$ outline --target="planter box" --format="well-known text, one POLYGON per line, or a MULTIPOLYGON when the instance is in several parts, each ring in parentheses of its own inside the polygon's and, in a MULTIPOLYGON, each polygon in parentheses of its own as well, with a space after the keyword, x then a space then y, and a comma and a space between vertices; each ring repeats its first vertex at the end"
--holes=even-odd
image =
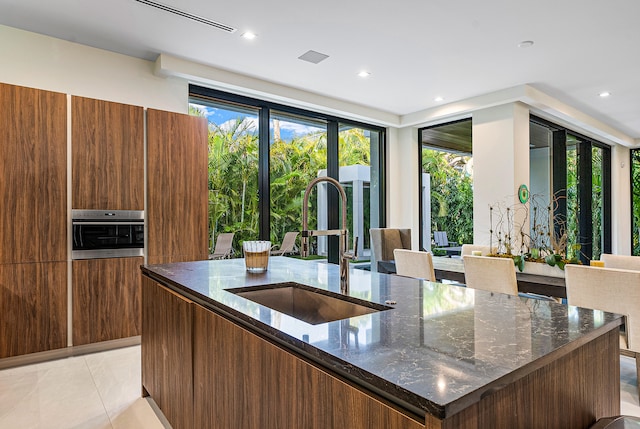
MULTIPOLYGON (((556 266, 551 266, 545 263, 541 263, 525 261, 524 268, 522 272, 528 274, 545 276, 563 278, 565 277, 565 271, 556 266)), ((518 268, 516 267, 517 272, 519 272, 518 268)))

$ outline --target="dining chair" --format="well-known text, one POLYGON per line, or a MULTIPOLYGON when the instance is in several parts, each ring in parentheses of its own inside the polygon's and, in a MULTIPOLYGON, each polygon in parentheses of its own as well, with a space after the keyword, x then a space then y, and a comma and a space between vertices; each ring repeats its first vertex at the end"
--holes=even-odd
POLYGON ((481 256, 463 255, 465 283, 467 287, 472 288, 513 295, 518 295, 518 289, 514 263, 511 258, 489 257, 481 256))
POLYGON ((604 262, 605 268, 610 268, 631 270, 640 271, 640 256, 619 255, 602 253, 599 259, 604 262))
POLYGON ((487 256, 493 252, 496 252, 494 247, 492 252, 490 245, 467 244, 462 244, 461 255, 463 256, 468 255, 472 255, 474 251, 480 251, 482 254, 482 256, 487 256))
MULTIPOLYGON (((567 299, 569 305, 606 311, 620 314, 625 316, 625 328, 620 343, 621 354, 635 358, 637 374, 640 375, 640 271, 611 268, 607 268, 605 263, 605 268, 569 264, 565 265, 565 276, 567 299)), ((638 388, 640 391, 640 380, 638 380, 638 388)))
POLYGON ((430 252, 419 251, 415 251, 404 249, 394 249, 394 256, 396 268, 396 274, 407 277, 420 278, 434 282, 436 281, 432 255, 430 252))
POLYGON ((296 239, 299 233, 300 232, 295 231, 291 232, 287 232, 284 237, 280 246, 272 246, 271 253, 272 256, 282 256, 286 254, 295 253, 297 250, 296 243, 296 239))
POLYGON ((234 233, 220 233, 217 238, 215 244, 215 248, 213 253, 209 255, 209 260, 220 259, 224 259, 229 258, 233 255, 234 251, 232 244, 234 236, 234 233))
POLYGON ((394 259, 394 249, 411 249, 411 229, 407 228, 370 228, 371 257, 371 271, 378 272, 378 261, 390 261, 394 259))

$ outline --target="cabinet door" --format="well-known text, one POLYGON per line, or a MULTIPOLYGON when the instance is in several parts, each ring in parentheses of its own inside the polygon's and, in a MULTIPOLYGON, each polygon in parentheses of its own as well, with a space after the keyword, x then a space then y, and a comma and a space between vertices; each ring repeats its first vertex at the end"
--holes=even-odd
POLYGON ((425 423, 404 414, 388 403, 330 374, 301 358, 257 336, 214 313, 194 304, 193 354, 194 402, 194 427, 234 429, 253 428, 275 429, 286 428, 333 429, 367 429, 375 427, 390 429, 425 429, 425 423))
POLYGON ((193 388, 192 355, 192 323, 193 303, 160 285, 144 275, 142 281, 143 302, 142 313, 143 332, 141 347, 142 381, 143 392, 151 396, 174 429, 189 429, 199 427, 193 425, 193 388))
POLYGON ((141 280, 140 265, 144 263, 142 256, 132 258, 114 258, 104 259, 74 260, 72 264, 73 304, 73 345, 79 345, 124 338, 141 334, 141 280))
POLYGON ((50 262, 48 263, 10 264, 0 264, 0 358, 16 356, 67 347, 67 262, 50 262))
POLYGON ((149 109, 147 113, 147 147, 148 203, 146 216, 148 229, 147 242, 147 252, 149 263, 166 263, 170 262, 208 259, 208 247, 207 207, 208 201, 207 181, 208 175, 207 141, 208 135, 206 119, 192 116, 149 109))
POLYGON ((144 210, 144 136, 143 107, 72 96, 72 207, 77 209, 144 210))
POLYGON ((0 213, 0 263, 11 263, 65 261, 67 254, 67 225, 66 212, 67 198, 66 163, 66 98, 64 94, 4 84, 0 84, 0 139, 2 154, 0 158, 0 199, 2 206, 0 213))

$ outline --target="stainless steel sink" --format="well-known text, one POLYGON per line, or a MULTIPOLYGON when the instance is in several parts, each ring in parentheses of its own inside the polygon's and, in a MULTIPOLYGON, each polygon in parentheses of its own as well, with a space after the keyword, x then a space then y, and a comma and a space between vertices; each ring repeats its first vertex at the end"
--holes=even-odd
POLYGON ((393 308, 387 306, 319 289, 293 282, 230 289, 225 290, 255 302, 272 309, 314 325, 387 310, 393 308))

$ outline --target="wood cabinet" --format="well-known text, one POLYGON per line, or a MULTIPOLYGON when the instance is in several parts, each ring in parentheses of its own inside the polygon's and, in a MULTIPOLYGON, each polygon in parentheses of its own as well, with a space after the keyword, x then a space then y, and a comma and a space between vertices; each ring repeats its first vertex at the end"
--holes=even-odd
POLYGON ((617 328, 590 341, 568 354, 554 360, 542 359, 537 370, 523 377, 499 387, 489 394, 483 395, 478 402, 442 421, 432 420, 430 426, 427 420, 427 428, 458 429, 471 429, 494 428, 498 429, 525 428, 547 428, 551 429, 578 428, 588 428, 600 417, 620 414, 620 392, 619 383, 612 383, 611 380, 620 380, 620 365, 610 365, 619 359, 619 333, 617 328))
POLYGON ((147 113, 147 149, 148 203, 146 216, 148 233, 146 238, 148 262, 152 264, 207 259, 208 255, 208 230, 207 223, 208 199, 207 174, 208 162, 207 141, 208 135, 206 118, 149 109, 147 113))
POLYGON ((372 427, 391 429, 417 429, 426 427, 424 422, 406 415, 390 404, 333 375, 255 335, 218 315, 198 305, 194 305, 193 353, 194 403, 194 427, 235 429, 250 428, 277 429, 281 428, 354 429, 368 429, 372 427))
POLYGON ((0 344, 0 358, 10 357, 67 347, 67 262, 48 262, 46 263, 0 264, 0 344))
POLYGON ((144 112, 142 107, 73 96, 71 102, 72 128, 72 208, 77 209, 144 210, 144 112))
POLYGON ((192 322, 193 306, 192 302, 163 287, 147 277, 143 275, 142 284, 143 301, 142 314, 142 325, 143 333, 141 347, 142 382, 143 393, 152 397, 174 429, 189 429, 197 427, 193 425, 193 382, 192 359, 192 322))
POLYGON ((74 260, 72 264, 73 298, 73 342, 75 346, 141 335, 141 286, 140 265, 144 263, 142 257, 131 258, 121 258, 74 260))
POLYGON ((67 193, 66 98, 64 94, 4 84, 0 84, 0 139, 2 151, 0 158, 0 199, 2 206, 0 213, 0 264, 34 262, 65 261, 67 254, 67 193))
POLYGON ((67 347, 67 181, 66 177, 67 157, 67 145, 66 98, 64 94, 4 84, 0 84, 0 138, 2 154, 0 158, 0 199, 2 206, 0 213, 0 333, 0 358, 67 347))

